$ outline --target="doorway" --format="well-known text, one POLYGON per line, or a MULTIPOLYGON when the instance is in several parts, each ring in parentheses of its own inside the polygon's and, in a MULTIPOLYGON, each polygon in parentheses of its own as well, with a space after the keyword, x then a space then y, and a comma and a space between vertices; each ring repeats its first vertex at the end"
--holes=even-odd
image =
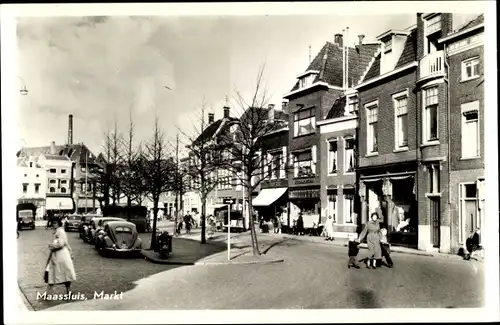
POLYGON ((440 247, 440 199, 438 198, 430 198, 430 204, 431 226, 431 233, 432 243, 433 247, 438 248, 440 247))

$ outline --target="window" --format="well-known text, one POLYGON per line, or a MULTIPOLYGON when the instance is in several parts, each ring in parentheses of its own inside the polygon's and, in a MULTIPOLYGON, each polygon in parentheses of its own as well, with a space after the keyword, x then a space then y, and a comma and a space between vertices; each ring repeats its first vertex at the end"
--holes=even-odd
POLYGON ((354 172, 354 167, 355 163, 354 158, 354 150, 355 142, 353 138, 346 138, 345 141, 345 155, 344 153, 345 160, 344 164, 345 168, 345 172, 348 173, 354 172))
POLYGON ((49 172, 52 174, 55 174, 56 173, 56 169, 55 168, 51 168, 49 172))
POLYGON ((429 176, 429 193, 434 194, 440 193, 440 189, 439 174, 440 169, 438 165, 433 164, 428 166, 429 176))
POLYGON ((315 73, 311 73, 299 79, 299 87, 301 88, 305 88, 312 85, 316 77, 316 75, 315 73))
POLYGON ((347 109, 347 113, 349 114, 353 114, 357 112, 358 110, 358 97, 356 96, 352 96, 348 98, 347 109))
POLYGON ((332 216, 333 220, 334 223, 338 222, 337 221, 336 215, 337 217, 337 195, 336 191, 328 191, 328 208, 327 212, 328 216, 326 217, 332 216))
POLYGON ((383 42, 384 49, 384 53, 390 52, 392 49, 392 38, 390 38, 388 39, 383 42))
POLYGON ((56 192, 55 187, 50 187, 49 190, 50 193, 55 193, 56 192))
POLYGON ((462 131, 461 152, 462 158, 474 158, 480 156, 479 147, 480 147, 479 142, 479 121, 478 117, 479 111, 479 101, 463 104, 461 105, 462 117, 462 131))
POLYGON ((306 151, 308 152, 304 152, 295 154, 294 161, 294 173, 295 177, 299 178, 300 177, 314 177, 315 175, 315 165, 312 160, 312 155, 311 151, 306 151))
POLYGON ((374 153, 378 152, 378 145, 377 141, 378 135, 378 103, 370 106, 366 107, 368 128, 367 129, 367 139, 368 153, 374 153))
POLYGON ((441 30, 441 15, 437 15, 433 17, 428 19, 426 23, 426 34, 428 35, 438 31, 441 30))
POLYGON ((61 193, 66 193, 66 189, 67 188, 63 187, 60 189, 61 193))
POLYGON ((27 193, 28 185, 29 184, 24 183, 26 184, 21 185, 23 186, 23 194, 26 194, 27 193))
POLYGON ((49 182, 51 184, 56 184, 56 180, 52 179, 50 179, 49 182))
POLYGON ((66 174, 67 170, 65 169, 61 169, 61 174, 66 174))
POLYGON ((430 141, 438 140, 438 87, 433 87, 425 90, 424 93, 424 103, 425 107, 424 118, 424 125, 423 132, 425 142, 430 141))
POLYGON ((273 153, 272 156, 272 177, 270 178, 276 179, 280 178, 281 165, 282 159, 281 155, 282 156, 281 152, 277 152, 279 153, 273 153))
POLYGON ((472 79, 479 77, 480 74, 479 69, 479 59, 480 58, 476 57, 464 61, 463 60, 461 69, 462 77, 462 81, 464 81, 472 79))
POLYGON ((32 163, 31 161, 29 165, 31 169, 33 166, 33 162, 32 163))
POLYGON ((477 185, 476 183, 460 183, 460 225, 459 230, 461 243, 464 243, 466 239, 470 234, 470 233, 478 228, 481 228, 481 218, 479 208, 477 185))
POLYGON ((61 184, 67 184, 67 180, 61 180, 61 184))
POLYGON ((407 95, 403 97, 395 98, 394 100, 396 119, 396 129, 395 136, 396 148, 404 148, 408 146, 408 107, 407 109, 408 100, 407 95))
POLYGON ((27 174, 24 174, 24 177, 27 177, 27 174))
MULTIPOLYGON (((354 193, 350 193, 350 191, 346 193, 344 193, 344 204, 343 208, 344 214, 344 223, 349 224, 355 223, 354 222, 353 218, 354 210, 354 193)), ((346 191, 345 188, 344 191, 346 191)))
POLYGON ((39 176, 39 174, 36 174, 37 179, 39 176))
POLYGON ((329 155, 328 160, 329 164, 328 169, 330 174, 336 174, 337 172, 337 142, 336 140, 334 141, 330 141, 329 144, 329 155))
POLYGON ((294 116, 294 137, 310 134, 315 132, 315 126, 316 128, 315 119, 315 113, 314 109, 309 109, 297 112, 294 116))
POLYGON ((36 184, 34 185, 35 187, 35 194, 39 194, 39 192, 40 184, 36 184))

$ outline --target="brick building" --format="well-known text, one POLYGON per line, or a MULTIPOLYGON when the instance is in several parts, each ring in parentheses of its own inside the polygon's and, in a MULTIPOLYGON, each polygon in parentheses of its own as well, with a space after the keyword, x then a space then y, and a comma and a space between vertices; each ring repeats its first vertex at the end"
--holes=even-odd
POLYGON ((418 165, 418 109, 415 91, 418 65, 416 56, 417 36, 417 29, 413 26, 406 30, 390 30, 378 36, 382 46, 379 52, 375 55, 360 84, 355 87, 359 93, 359 164, 358 168, 360 183, 358 192, 361 202, 361 223, 365 224, 372 213, 380 209, 383 215, 383 222, 389 233, 389 241, 417 248, 418 218, 417 193, 416 180, 419 176, 418 165))
POLYGON ((290 114, 289 125, 289 158, 293 171, 289 178, 290 217, 293 221, 302 212, 305 227, 311 227, 313 223, 321 222, 322 207, 321 198, 321 157, 325 154, 321 150, 320 142, 321 136, 317 128, 317 123, 325 119, 336 100, 343 96, 345 91, 357 82, 366 69, 371 59, 378 48, 379 44, 360 44, 353 46, 343 46, 343 35, 335 34, 335 43, 327 42, 310 64, 304 73, 300 74, 296 83, 290 92, 283 97, 289 101, 288 105, 290 114))
POLYGON ((468 235, 477 228, 484 228, 484 166, 484 123, 485 119, 484 100, 484 43, 483 39, 484 29, 484 15, 480 16, 469 22, 450 35, 445 35, 437 41, 444 46, 445 61, 448 68, 449 98, 449 116, 450 120, 449 149, 450 178, 449 185, 449 198, 451 205, 450 213, 451 221, 451 251, 455 253, 463 246, 468 235))

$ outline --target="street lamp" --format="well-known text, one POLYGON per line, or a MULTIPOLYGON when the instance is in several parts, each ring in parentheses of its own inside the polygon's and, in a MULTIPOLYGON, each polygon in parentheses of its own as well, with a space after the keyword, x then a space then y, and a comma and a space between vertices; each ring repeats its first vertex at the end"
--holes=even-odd
POLYGON ((21 95, 27 95, 28 93, 28 91, 25 85, 25 82, 23 78, 19 77, 16 77, 21 80, 22 83, 20 91, 21 95))

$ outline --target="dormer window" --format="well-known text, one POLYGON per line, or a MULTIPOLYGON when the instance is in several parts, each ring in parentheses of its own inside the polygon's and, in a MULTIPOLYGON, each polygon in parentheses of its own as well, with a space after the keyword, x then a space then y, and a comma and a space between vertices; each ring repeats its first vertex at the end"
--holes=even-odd
POLYGON ((312 85, 315 79, 317 74, 315 73, 310 73, 308 74, 303 76, 299 78, 299 86, 300 88, 304 88, 308 87, 312 85))
POLYGON ((441 30, 441 15, 436 15, 426 20, 426 35, 429 35, 441 30))
POLYGON ((392 38, 390 38, 386 39, 383 43, 384 54, 385 53, 390 52, 392 49, 392 38))
POLYGON ((355 114, 358 110, 358 99, 357 95, 353 95, 353 96, 348 97, 347 104, 347 113, 350 114, 355 114))

